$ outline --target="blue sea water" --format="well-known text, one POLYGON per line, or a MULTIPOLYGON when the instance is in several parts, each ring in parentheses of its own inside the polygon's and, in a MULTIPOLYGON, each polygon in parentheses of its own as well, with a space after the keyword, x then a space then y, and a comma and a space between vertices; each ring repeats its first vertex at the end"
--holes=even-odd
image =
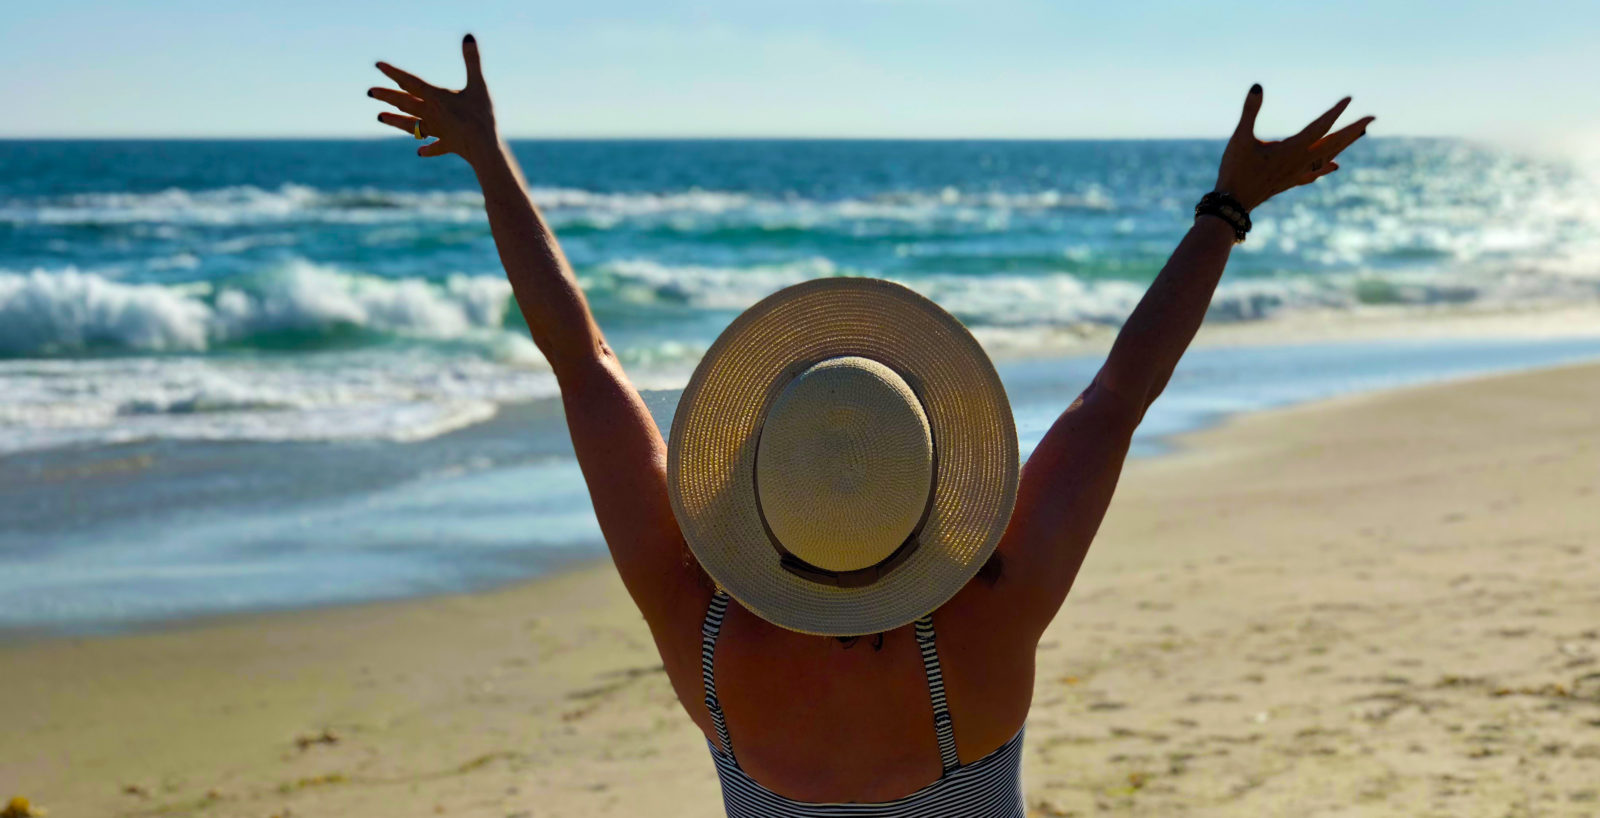
MULTIPOLYGON (((503 278, 470 172, 458 159, 418 160, 408 139, 361 141, 0 142, 0 599, 0 628, 91 629, 218 612, 313 605, 472 588, 532 575, 573 556, 602 554, 547 368, 530 342, 503 278)), ((1122 321, 1187 226, 1193 202, 1212 182, 1220 142, 540 141, 513 144, 602 324, 663 426, 697 357, 737 312, 779 287, 820 275, 874 275, 898 280, 932 297, 968 324, 997 360, 1027 452, 1099 364, 1098 356, 1040 354, 1122 321)), ((1237 250, 1208 320, 1243 323, 1313 311, 1325 316, 1447 307, 1487 311, 1600 299, 1600 182, 1574 162, 1450 140, 1373 139, 1351 149, 1339 173, 1258 210, 1251 239, 1237 250)), ((1600 356, 1594 337, 1329 343, 1193 349, 1141 431, 1136 453, 1157 453, 1164 437, 1228 414, 1358 391, 1600 356)))
MULTIPOLYGON (((418 160, 404 138, 364 141, 0 142, 0 451, 145 439, 271 440, 418 439, 485 419, 506 402, 551 395, 554 384, 526 336, 504 280, 470 172, 457 158, 418 160)), ((1220 143, 1208 141, 960 142, 810 141, 540 141, 514 146, 606 332, 644 386, 675 387, 732 315, 780 286, 821 275, 874 275, 899 280, 934 298, 968 324, 998 357, 1030 353, 1088 327, 1119 324, 1185 229, 1194 199, 1212 185, 1220 143)), ((1600 291, 1600 183, 1569 160, 1531 157, 1453 140, 1371 139, 1351 148, 1339 173, 1263 207, 1250 240, 1236 253, 1210 316, 1215 321, 1247 321, 1309 309, 1354 311, 1398 305, 1593 300, 1600 291)))

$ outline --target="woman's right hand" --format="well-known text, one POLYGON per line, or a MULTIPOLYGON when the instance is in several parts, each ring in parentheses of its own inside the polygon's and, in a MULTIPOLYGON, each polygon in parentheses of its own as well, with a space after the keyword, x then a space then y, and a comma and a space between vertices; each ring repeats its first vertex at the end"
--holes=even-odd
POLYGON ((385 112, 378 115, 379 121, 414 134, 420 119, 423 137, 437 137, 437 141, 421 146, 417 154, 427 157, 456 153, 472 164, 497 152, 500 144, 491 99, 482 75, 477 45, 473 36, 468 33, 462 43, 467 79, 465 87, 458 91, 437 87, 386 62, 377 62, 376 67, 396 83, 401 90, 379 87, 369 88, 368 95, 392 105, 406 115, 385 112))
POLYGON ((1338 169, 1335 157, 1362 136, 1374 117, 1366 117, 1330 135, 1329 130, 1351 101, 1346 97, 1295 135, 1281 141, 1265 142, 1255 138, 1254 125, 1263 100, 1262 87, 1258 84, 1252 87, 1245 102, 1241 119, 1224 152, 1215 190, 1232 196, 1250 211, 1273 196, 1291 188, 1308 184, 1338 169))

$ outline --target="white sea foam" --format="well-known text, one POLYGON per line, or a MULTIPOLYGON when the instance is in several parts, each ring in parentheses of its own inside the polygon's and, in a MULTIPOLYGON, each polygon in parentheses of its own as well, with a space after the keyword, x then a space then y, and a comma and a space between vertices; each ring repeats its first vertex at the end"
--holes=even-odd
POLYGON ((437 282, 393 281, 296 261, 253 275, 224 281, 173 285, 123 282, 75 269, 0 274, 0 357, 118 352, 118 358, 0 360, 0 452, 84 443, 111 443, 153 438, 268 441, 376 438, 404 440, 431 436, 491 417, 502 403, 554 395, 554 379, 526 333, 504 326, 510 305, 509 285, 501 278, 453 276, 437 282), (273 345, 287 332, 295 349, 327 347, 317 340, 344 330, 417 343, 296 354, 238 355, 218 347, 273 345), (164 357, 124 357, 129 353, 166 353, 164 357))
POLYGON ((72 269, 54 272, 38 270, 26 274, 0 273, 0 354, 14 355, 71 351, 100 345, 152 351, 194 351, 207 347, 213 313, 204 303, 177 289, 150 284, 124 284, 72 269))
MULTIPOLYGON (((1259 213, 1251 241, 1241 249, 1241 260, 1279 254, 1315 268, 1352 269, 1385 261, 1477 263, 1508 259, 1592 269, 1600 263, 1600 183, 1547 177, 1550 173, 1509 160, 1455 160, 1447 167, 1357 167, 1335 182, 1295 193, 1259 213)), ((533 194, 558 230, 635 228, 692 234, 718 230, 816 231, 855 236, 898 234, 945 236, 1004 232, 1024 223, 1057 231, 1068 221, 1114 216, 1108 234, 1122 236, 1158 229, 1164 239, 1184 210, 1158 190, 1119 191, 1117 198, 1093 183, 1076 188, 1027 191, 974 191, 949 188, 879 192, 869 196, 830 198, 694 189, 619 193, 567 188, 536 188, 533 194)), ((116 225, 148 238, 178 238, 189 228, 213 226, 348 225, 369 230, 355 240, 371 244, 415 234, 421 227, 457 223, 483 228, 482 198, 476 191, 405 191, 368 188, 325 190, 290 184, 273 189, 242 186, 193 191, 175 189, 146 193, 89 193, 0 200, 0 223, 17 226, 116 225)), ((296 241, 293 233, 265 231, 262 235, 215 238, 211 252, 234 252, 296 241)), ((175 255, 169 264, 189 263, 175 255)))
POLYGON ((365 350, 258 359, 184 357, 0 361, 0 451, 7 452, 83 443, 111 443, 150 439, 289 441, 361 439, 413 440, 429 437, 490 418, 501 404, 556 395, 555 378, 544 368, 422 351, 365 350))
MULTIPOLYGON (((865 221, 925 222, 937 218, 958 221, 985 221, 1010 211, 1113 210, 1116 203, 1104 190, 1091 186, 1081 191, 964 192, 951 188, 878 194, 867 198, 815 199, 696 189, 655 192, 604 192, 570 188, 534 188, 531 196, 558 224, 608 228, 630 221, 688 230, 738 223, 774 229, 865 221)), ((288 183, 275 189, 241 186, 197 190, 171 189, 146 193, 103 192, 0 200, 0 223, 19 226, 120 225, 169 229, 189 225, 221 226, 290 223, 378 224, 397 222, 475 222, 484 220, 481 195, 475 191, 402 191, 367 188, 329 191, 288 183)))
MULTIPOLYGON (((1226 279, 1217 290, 1209 315, 1212 320, 1251 322, 1298 310, 1355 309, 1377 305, 1426 306, 1473 302, 1486 310, 1535 303, 1590 301, 1600 297, 1600 268, 1542 270, 1506 267, 1465 271, 1431 269, 1365 270, 1309 276, 1238 277, 1226 279)), ((1084 279, 1067 272, 1018 274, 887 276, 935 300, 970 326, 988 328, 1037 328, 1051 332, 1087 325, 1118 326, 1137 303, 1148 285, 1118 278, 1084 279)), ((626 259, 602 265, 580 277, 586 289, 633 303, 662 303, 725 311, 742 310, 779 288, 813 278, 842 275, 872 275, 876 273, 842 267, 820 256, 789 263, 734 268, 696 265, 669 266, 649 259, 626 259)))
POLYGON ((257 275, 220 282, 173 286, 124 282, 74 269, 20 273, 0 272, 0 355, 58 354, 101 348, 125 351, 166 352, 200 352, 214 346, 278 332, 326 333, 345 328, 369 333, 436 340, 461 340, 491 345, 502 355, 527 358, 528 345, 502 328, 510 305, 510 288, 504 279, 455 275, 438 282, 413 279, 393 280, 361 275, 303 261, 291 261, 257 275))
POLYGON ((301 185, 286 184, 274 189, 240 186, 196 190, 172 189, 146 193, 99 192, 50 197, 21 198, 0 202, 0 224, 29 225, 232 225, 283 222, 376 222, 418 219, 463 221, 482 217, 482 197, 474 191, 411 192, 368 189, 325 191, 301 185))
MULTIPOLYGON (((150 439, 250 440, 419 439, 485 420, 505 402, 553 396, 556 382, 524 334, 503 328, 508 293, 502 280, 458 277, 435 283, 386 281, 298 263, 248 281, 170 287, 120 283, 77 271, 0 276, 0 342, 6 350, 61 351, 80 345, 118 344, 123 351, 201 351, 217 344, 281 332, 323 332, 338 325, 443 343, 372 347, 288 355, 203 355, 0 360, 0 452, 65 445, 150 439)), ((1471 302, 1478 306, 1600 298, 1600 277, 1519 273, 1472 280, 1412 271, 1405 274, 1243 279, 1223 283, 1211 307, 1212 320, 1251 321, 1303 310, 1397 308, 1471 302)), ((1121 280, 1084 280, 1067 273, 1033 275, 924 276, 902 280, 960 317, 999 355, 1024 354, 1079 332, 1118 325, 1137 303, 1145 287, 1121 280)), ((666 265, 642 259, 604 265, 584 282, 641 309, 739 311, 780 287, 811 278, 856 273, 816 257, 791 264, 744 268, 666 265)), ((638 386, 656 389, 680 387, 710 339, 678 334, 620 349, 638 386)))
POLYGON ((740 267, 726 267, 702 265, 666 265, 650 259, 624 259, 606 263, 580 274, 580 282, 586 290, 625 302, 682 304, 702 309, 741 310, 780 288, 813 278, 852 274, 824 257, 810 257, 789 263, 740 267))
POLYGON ((440 284, 416 279, 390 280, 350 274, 304 262, 291 263, 253 282, 221 284, 215 295, 215 338, 230 339, 283 330, 320 330, 337 326, 349 326, 384 333, 439 339, 463 337, 478 330, 496 330, 502 325, 509 305, 510 287, 502 278, 452 276, 440 284))

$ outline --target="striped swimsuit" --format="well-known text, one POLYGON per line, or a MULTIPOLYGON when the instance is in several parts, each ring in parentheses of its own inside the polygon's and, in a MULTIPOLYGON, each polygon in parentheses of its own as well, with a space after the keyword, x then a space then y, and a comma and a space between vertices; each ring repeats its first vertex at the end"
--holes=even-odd
POLYGON ((819 818, 839 816, 894 818, 1025 818, 1020 769, 1023 731, 980 760, 964 766, 959 763, 936 647, 931 615, 915 621, 915 631, 928 681, 943 769, 940 779, 903 798, 881 803, 817 803, 797 801, 772 792, 750 778, 737 764, 722 709, 717 697, 713 671, 714 649, 730 598, 720 588, 714 594, 702 628, 702 670, 706 704, 725 754, 708 740, 721 785, 728 818, 819 818))

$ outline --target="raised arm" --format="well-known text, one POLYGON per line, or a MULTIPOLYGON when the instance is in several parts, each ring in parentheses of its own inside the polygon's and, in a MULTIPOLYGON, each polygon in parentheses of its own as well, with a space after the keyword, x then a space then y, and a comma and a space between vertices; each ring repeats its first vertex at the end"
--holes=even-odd
POLYGON ((530 198, 520 168, 497 131, 492 102, 481 72, 477 43, 470 34, 462 42, 468 82, 459 92, 437 87, 385 62, 376 64, 400 89, 374 88, 367 93, 404 113, 379 113, 380 122, 438 140, 419 147, 418 156, 460 155, 472 167, 483 191, 486 211, 499 255, 533 339, 550 364, 559 383, 572 440, 604 536, 626 587, 652 626, 695 604, 683 591, 696 584, 698 567, 689 559, 668 500, 665 478, 665 445, 652 418, 593 319, 579 285, 555 237, 530 198))
MULTIPOLYGON (((1162 391, 1200 326, 1230 254, 1235 235, 1231 225, 1216 215, 1200 215, 1125 323, 1096 382, 1142 414, 1162 391)), ((1251 210, 1275 195, 1296 186, 1305 185, 1339 169, 1334 158, 1363 134, 1373 118, 1366 117, 1329 136, 1328 131, 1350 102, 1349 97, 1342 100, 1296 135, 1280 142, 1261 142, 1253 132, 1263 95, 1259 84, 1248 93, 1241 119, 1224 152, 1216 188, 1251 210)))
MULTIPOLYGON (((1026 609, 1022 616, 1042 631, 1066 597, 1109 504, 1135 428, 1166 385, 1201 324, 1235 241, 1235 227, 1217 215, 1199 215, 1120 331, 1105 364, 1086 390, 1055 422, 1024 466, 1016 509, 1001 548, 1006 574, 1021 586, 1014 591, 1026 609)), ((1259 84, 1250 90, 1237 128, 1225 148, 1216 188, 1251 210, 1277 194, 1338 170, 1334 157, 1364 134, 1370 116, 1331 134, 1330 129, 1351 100, 1344 99, 1297 134, 1279 142, 1263 142, 1254 136, 1254 122, 1263 97, 1259 84)))

